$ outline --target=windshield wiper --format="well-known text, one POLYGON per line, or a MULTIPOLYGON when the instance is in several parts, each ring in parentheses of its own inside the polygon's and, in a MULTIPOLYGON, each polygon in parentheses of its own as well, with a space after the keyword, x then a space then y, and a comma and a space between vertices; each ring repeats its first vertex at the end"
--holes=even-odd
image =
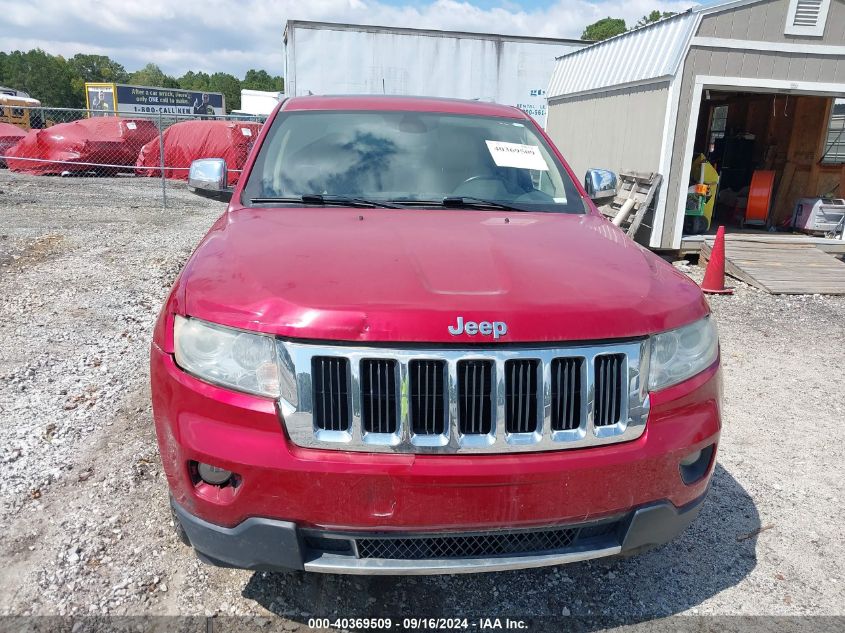
POLYGON ((528 211, 518 206, 491 200, 468 196, 457 196, 455 197, 446 197, 441 201, 442 206, 449 208, 490 208, 503 210, 522 211, 528 211))
POLYGON ((250 203, 257 204, 288 203, 299 203, 311 205, 340 206, 346 206, 358 208, 386 208, 399 209, 404 208, 398 205, 380 201, 362 198, 337 195, 311 194, 305 194, 299 197, 266 197, 252 198, 250 203))
POLYGON ((339 195, 311 194, 306 194, 301 196, 301 202, 308 204, 341 205, 345 206, 401 209, 401 206, 387 202, 357 197, 350 197, 339 195))
POLYGON ((301 201, 306 204, 329 205, 337 205, 357 207, 366 207, 387 208, 400 209, 400 206, 386 202, 356 197, 350 197, 339 195, 309 194, 301 195, 301 201))

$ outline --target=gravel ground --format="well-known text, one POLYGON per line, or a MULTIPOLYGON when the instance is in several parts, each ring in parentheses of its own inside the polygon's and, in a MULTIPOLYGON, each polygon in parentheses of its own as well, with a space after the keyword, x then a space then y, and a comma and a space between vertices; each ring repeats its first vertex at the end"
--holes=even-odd
MULTIPOLYGON (((845 298, 769 296, 736 281, 736 295, 710 299, 722 336, 725 391, 724 430, 712 491, 696 523, 677 541, 636 558, 576 564, 561 568, 468 576, 404 578, 287 575, 212 568, 202 564, 174 537, 168 512, 166 484, 157 453, 149 403, 147 355, 152 324, 168 288, 194 245, 225 207, 194 196, 175 184, 169 191, 171 208, 161 211, 157 181, 24 177, 0 171, 0 438, 0 615, 151 615, 160 614, 281 616, 277 622, 294 631, 312 615, 483 616, 606 615, 640 620, 673 614, 835 615, 845 613, 845 533, 841 435, 845 409, 842 368, 845 357, 845 298)), ((702 273, 697 267, 680 266, 697 280, 702 273)))

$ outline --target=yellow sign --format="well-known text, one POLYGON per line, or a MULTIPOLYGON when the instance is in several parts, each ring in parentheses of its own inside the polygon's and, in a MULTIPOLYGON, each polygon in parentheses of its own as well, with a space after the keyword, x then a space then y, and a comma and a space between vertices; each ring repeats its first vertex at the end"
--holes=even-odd
POLYGON ((86 106, 89 111, 89 117, 104 116, 114 115, 116 108, 116 86, 112 83, 85 83, 86 101, 86 106))

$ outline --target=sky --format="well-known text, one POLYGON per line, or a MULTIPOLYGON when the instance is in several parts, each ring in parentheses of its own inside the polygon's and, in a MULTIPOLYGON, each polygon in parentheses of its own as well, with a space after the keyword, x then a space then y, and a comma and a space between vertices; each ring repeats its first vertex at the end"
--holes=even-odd
POLYGON ((73 0, 0 0, 0 51, 39 49, 68 57, 78 52, 109 55, 131 72, 152 61, 167 73, 178 77, 188 70, 211 72, 222 71, 241 77, 248 68, 262 68, 273 74, 283 74, 282 32, 287 19, 312 20, 551 37, 578 38, 586 25, 608 16, 624 18, 629 26, 651 10, 682 11, 697 3, 693 0, 437 0, 411 3, 405 0, 73 0))

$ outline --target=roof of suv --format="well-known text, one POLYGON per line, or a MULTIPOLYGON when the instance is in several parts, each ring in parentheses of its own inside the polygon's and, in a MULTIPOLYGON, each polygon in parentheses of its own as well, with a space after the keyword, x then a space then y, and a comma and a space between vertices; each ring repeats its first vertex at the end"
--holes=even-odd
POLYGON ((309 96, 293 97, 283 102, 282 109, 286 111, 319 110, 359 110, 433 112, 487 116, 521 119, 529 118, 526 114, 514 107, 483 101, 428 97, 368 95, 334 95, 332 96, 309 96))

